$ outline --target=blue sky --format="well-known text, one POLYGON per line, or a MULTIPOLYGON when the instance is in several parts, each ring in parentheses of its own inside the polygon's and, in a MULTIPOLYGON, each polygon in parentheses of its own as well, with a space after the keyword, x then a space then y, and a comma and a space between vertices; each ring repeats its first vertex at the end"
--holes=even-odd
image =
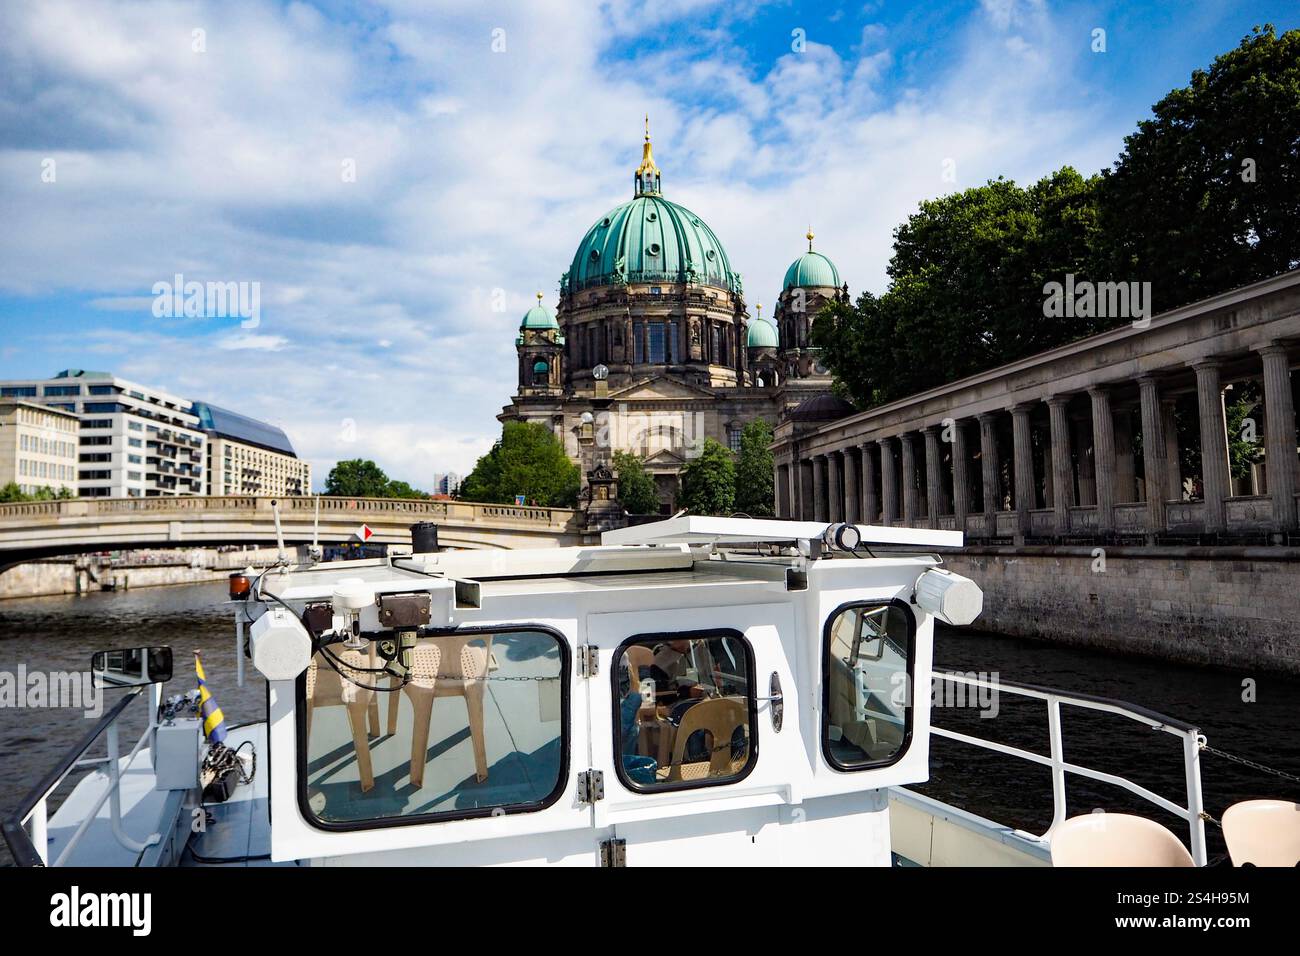
POLYGON ((802 4, 753 0, 473 2, 94 2, 17 0, 0 6, 0 377, 32 377, 71 367, 103 369, 282 424, 321 480, 337 458, 374 457, 391 475, 426 487, 437 470, 466 471, 498 434, 495 417, 515 386, 514 329, 538 289, 554 307, 558 282, 587 226, 630 195, 644 112, 649 112, 666 196, 694 210, 718 232, 753 304, 770 303, 809 223, 854 290, 883 288, 893 229, 921 200, 1003 175, 1026 182, 1069 163, 1087 174, 1112 163, 1126 135, 1156 100, 1261 23, 1300 27, 1296 3, 984 2, 802 4), (248 329, 232 318, 155 318, 150 289, 179 272, 188 280, 261 283, 261 324, 248 329), (1105 29, 1105 53, 1092 52, 1094 29, 1105 29))

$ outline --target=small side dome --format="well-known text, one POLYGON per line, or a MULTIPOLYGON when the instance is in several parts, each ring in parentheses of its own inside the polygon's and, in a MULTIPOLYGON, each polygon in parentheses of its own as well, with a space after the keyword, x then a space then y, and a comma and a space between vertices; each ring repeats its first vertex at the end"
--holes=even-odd
POLYGON ((545 373, 549 371, 548 363, 542 360, 540 360, 534 363, 533 369, 534 373, 545 373))
POLYGON ((544 330, 549 329, 558 330, 559 326, 554 315, 542 302, 543 294, 539 292, 537 296, 538 303, 526 312, 521 322, 520 329, 544 330))
POLYGON ((832 393, 828 392, 807 399, 789 413, 788 418, 794 421, 812 422, 837 420, 851 414, 856 411, 851 404, 832 393))
POLYGON ((839 289, 842 285, 839 273, 832 261, 824 255, 813 250, 812 243, 814 235, 810 229, 806 236, 809 246, 808 250, 795 260, 788 268, 783 283, 783 289, 787 290, 795 287, 810 288, 814 287, 839 289))
POLYGON ((748 326, 747 347, 751 349, 758 348, 778 348, 778 336, 776 328, 769 322, 760 318, 748 326))

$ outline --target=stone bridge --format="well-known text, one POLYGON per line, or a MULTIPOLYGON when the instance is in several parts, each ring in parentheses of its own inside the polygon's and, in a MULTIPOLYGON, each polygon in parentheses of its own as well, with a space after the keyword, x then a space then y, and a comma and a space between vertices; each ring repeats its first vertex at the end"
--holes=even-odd
POLYGON ((42 557, 133 548, 158 547, 205 547, 240 544, 273 545, 277 541, 272 501, 279 501, 281 527, 286 545, 308 544, 317 539, 323 546, 357 540, 354 534, 363 523, 373 530, 372 543, 409 545, 411 525, 420 520, 438 524, 440 543, 448 547, 510 549, 584 544, 582 513, 575 510, 449 501, 327 497, 186 496, 182 497, 77 499, 0 504, 0 569, 42 557))

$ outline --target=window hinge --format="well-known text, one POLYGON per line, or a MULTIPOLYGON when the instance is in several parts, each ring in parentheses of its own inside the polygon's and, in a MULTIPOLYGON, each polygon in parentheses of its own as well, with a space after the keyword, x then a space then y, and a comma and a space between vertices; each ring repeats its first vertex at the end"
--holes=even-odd
POLYGON ((579 773, 578 778, 578 801, 583 804, 594 803, 604 798, 603 772, 590 769, 579 773))
POLYGON ((600 843, 600 851, 601 867, 626 867, 626 839, 611 838, 600 843))
POLYGON ((576 650, 578 677, 590 678, 596 676, 598 672, 598 649, 593 645, 582 645, 576 650))

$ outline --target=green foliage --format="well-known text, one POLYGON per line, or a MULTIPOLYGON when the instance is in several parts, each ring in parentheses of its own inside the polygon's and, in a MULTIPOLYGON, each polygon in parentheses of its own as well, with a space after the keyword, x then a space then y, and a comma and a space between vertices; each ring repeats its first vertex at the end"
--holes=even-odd
POLYGON ((462 500, 492 503, 512 503, 517 495, 524 495, 530 501, 543 506, 572 507, 576 502, 580 484, 579 468, 569 460, 561 443, 544 424, 533 422, 506 422, 503 428, 502 437, 487 454, 481 457, 458 491, 462 500))
POLYGON ((1248 476, 1252 465, 1262 461, 1262 437, 1259 433, 1259 418, 1255 413, 1262 403, 1257 384, 1251 380, 1234 389, 1235 399, 1225 403, 1228 450, 1231 476, 1236 479, 1243 479, 1248 476))
POLYGON ((24 493, 16 482, 10 482, 0 488, 0 503, 7 503, 70 499, 76 496, 73 491, 63 486, 56 492, 51 486, 42 486, 32 493, 24 493))
POLYGON ((710 438, 705 440, 700 455, 688 461, 681 472, 682 490, 681 504, 691 513, 698 515, 731 515, 735 510, 736 480, 736 466, 731 452, 715 440, 710 438))
POLYGON ((1272 25, 1257 27, 1235 48, 1217 57, 1207 70, 1195 70, 1188 85, 1172 91, 1152 107, 1152 119, 1140 121, 1101 187, 1104 267, 1114 278, 1151 281, 1157 309, 1161 311, 1300 266, 1300 178, 1294 174, 1300 162, 1300 30, 1277 35, 1272 25))
POLYGON ((659 512, 660 503, 657 489, 653 477, 645 470, 643 460, 634 454, 620 451, 613 454, 613 465, 618 475, 618 497, 624 508, 631 514, 655 514, 659 512))
POLYGON ((1003 179, 927 202, 895 231, 895 251, 888 269, 891 287, 880 297, 865 292, 854 304, 832 302, 814 321, 812 337, 847 397, 865 409, 1055 346, 1098 330, 1097 319, 1044 316, 1044 284, 1062 280, 1067 272, 1086 278, 1096 220, 1097 177, 1085 179, 1068 166, 1025 189, 1003 179))
POLYGON ((843 396, 868 408, 1060 345, 1126 321, 1130 317, 1088 318, 1044 315, 1044 286, 1073 272, 1076 282, 1151 282, 1149 308, 1158 312, 1300 266, 1300 120, 1300 30, 1279 35, 1265 25, 1158 102, 1129 137, 1113 168, 1086 179, 1068 166, 1025 189, 1003 179, 926 202, 896 230, 887 290, 880 296, 864 293, 854 304, 831 303, 815 321, 812 335, 843 396))
POLYGON ((396 498, 428 498, 427 494, 414 488, 404 481, 391 480, 379 466, 371 460, 353 459, 337 462, 327 478, 325 494, 329 496, 396 498))
POLYGON ((770 517, 775 514, 774 499, 774 459, 769 447, 774 439, 772 426, 764 419, 757 419, 744 426, 740 439, 740 447, 735 466, 735 510, 753 517, 770 517))

